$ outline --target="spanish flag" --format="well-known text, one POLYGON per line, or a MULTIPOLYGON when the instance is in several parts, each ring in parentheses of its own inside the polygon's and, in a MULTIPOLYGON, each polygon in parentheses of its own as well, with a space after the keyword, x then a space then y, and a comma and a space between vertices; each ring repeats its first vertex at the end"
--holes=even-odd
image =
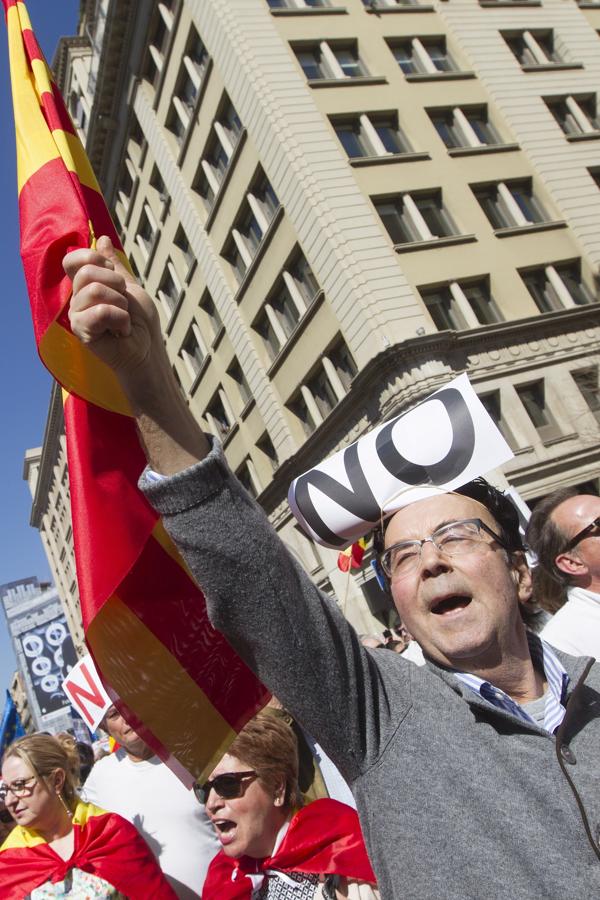
POLYGON ((267 691, 208 622, 204 599, 157 516, 136 487, 145 463, 127 401, 114 374, 71 334, 67 312, 72 287, 62 268, 62 259, 69 250, 94 246, 95 237, 106 233, 117 248, 122 248, 93 172, 33 32, 24 2, 2 0, 6 11, 17 151, 21 252, 31 305, 34 330, 41 359, 63 388, 74 541, 80 598, 87 643, 116 705, 150 745, 188 784, 195 778, 204 778, 218 761, 237 732, 267 701, 267 691))
POLYGON ((176 900, 176 895, 163 875, 153 854, 135 827, 120 816, 80 800, 76 807, 72 820, 75 833, 73 854, 65 861, 35 830, 22 826, 15 827, 0 848, 0 896, 5 900, 21 900, 46 883, 56 884, 66 880, 71 870, 78 869, 102 879, 131 900, 146 900, 151 897, 157 900, 176 900))
POLYGON ((339 553, 337 563, 339 569, 343 572, 347 572, 353 569, 358 569, 361 567, 367 544, 367 538, 361 538, 349 547, 339 553))

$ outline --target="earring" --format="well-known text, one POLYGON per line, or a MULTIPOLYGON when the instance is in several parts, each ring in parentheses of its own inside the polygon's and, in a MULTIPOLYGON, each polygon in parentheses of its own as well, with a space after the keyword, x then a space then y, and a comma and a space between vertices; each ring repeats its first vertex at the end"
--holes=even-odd
POLYGON ((73 811, 69 808, 64 799, 61 792, 57 791, 57 796, 60 802, 64 808, 70 819, 73 815, 73 811))

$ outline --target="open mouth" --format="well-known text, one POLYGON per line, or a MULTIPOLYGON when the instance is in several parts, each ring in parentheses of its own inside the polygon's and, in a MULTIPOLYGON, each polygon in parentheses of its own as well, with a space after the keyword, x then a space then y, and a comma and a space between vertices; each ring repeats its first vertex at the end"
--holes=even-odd
POLYGON ((471 602, 471 597, 463 595, 452 595, 435 601, 431 608, 431 612, 437 615, 446 615, 466 608, 471 602))
POLYGON ((212 820, 216 830, 218 838, 223 846, 226 846, 234 840, 237 826, 237 823, 231 820, 221 819, 212 820))

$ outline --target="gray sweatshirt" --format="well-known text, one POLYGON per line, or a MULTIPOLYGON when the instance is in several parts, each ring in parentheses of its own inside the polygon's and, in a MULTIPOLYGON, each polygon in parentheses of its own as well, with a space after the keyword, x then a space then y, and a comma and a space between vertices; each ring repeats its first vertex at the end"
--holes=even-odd
POLYGON ((600 898, 600 667, 589 660, 558 654, 570 677, 566 716, 556 737, 490 705, 445 670, 431 663, 419 668, 395 653, 364 649, 332 598, 322 595, 286 549, 258 505, 251 500, 229 470, 218 446, 201 464, 158 483, 142 476, 141 487, 157 510, 206 595, 211 620, 253 670, 327 752, 350 784, 356 799, 367 846, 384 900, 407 898, 414 900, 544 900, 600 898))

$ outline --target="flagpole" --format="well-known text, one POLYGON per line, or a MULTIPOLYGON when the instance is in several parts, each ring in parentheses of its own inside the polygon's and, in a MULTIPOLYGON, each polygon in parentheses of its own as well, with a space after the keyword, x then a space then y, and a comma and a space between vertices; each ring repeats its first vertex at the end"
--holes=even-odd
POLYGON ((346 607, 349 589, 349 586, 351 574, 351 565, 347 572, 347 577, 345 587, 344 596, 342 602, 342 612, 345 618, 346 616, 346 607))

